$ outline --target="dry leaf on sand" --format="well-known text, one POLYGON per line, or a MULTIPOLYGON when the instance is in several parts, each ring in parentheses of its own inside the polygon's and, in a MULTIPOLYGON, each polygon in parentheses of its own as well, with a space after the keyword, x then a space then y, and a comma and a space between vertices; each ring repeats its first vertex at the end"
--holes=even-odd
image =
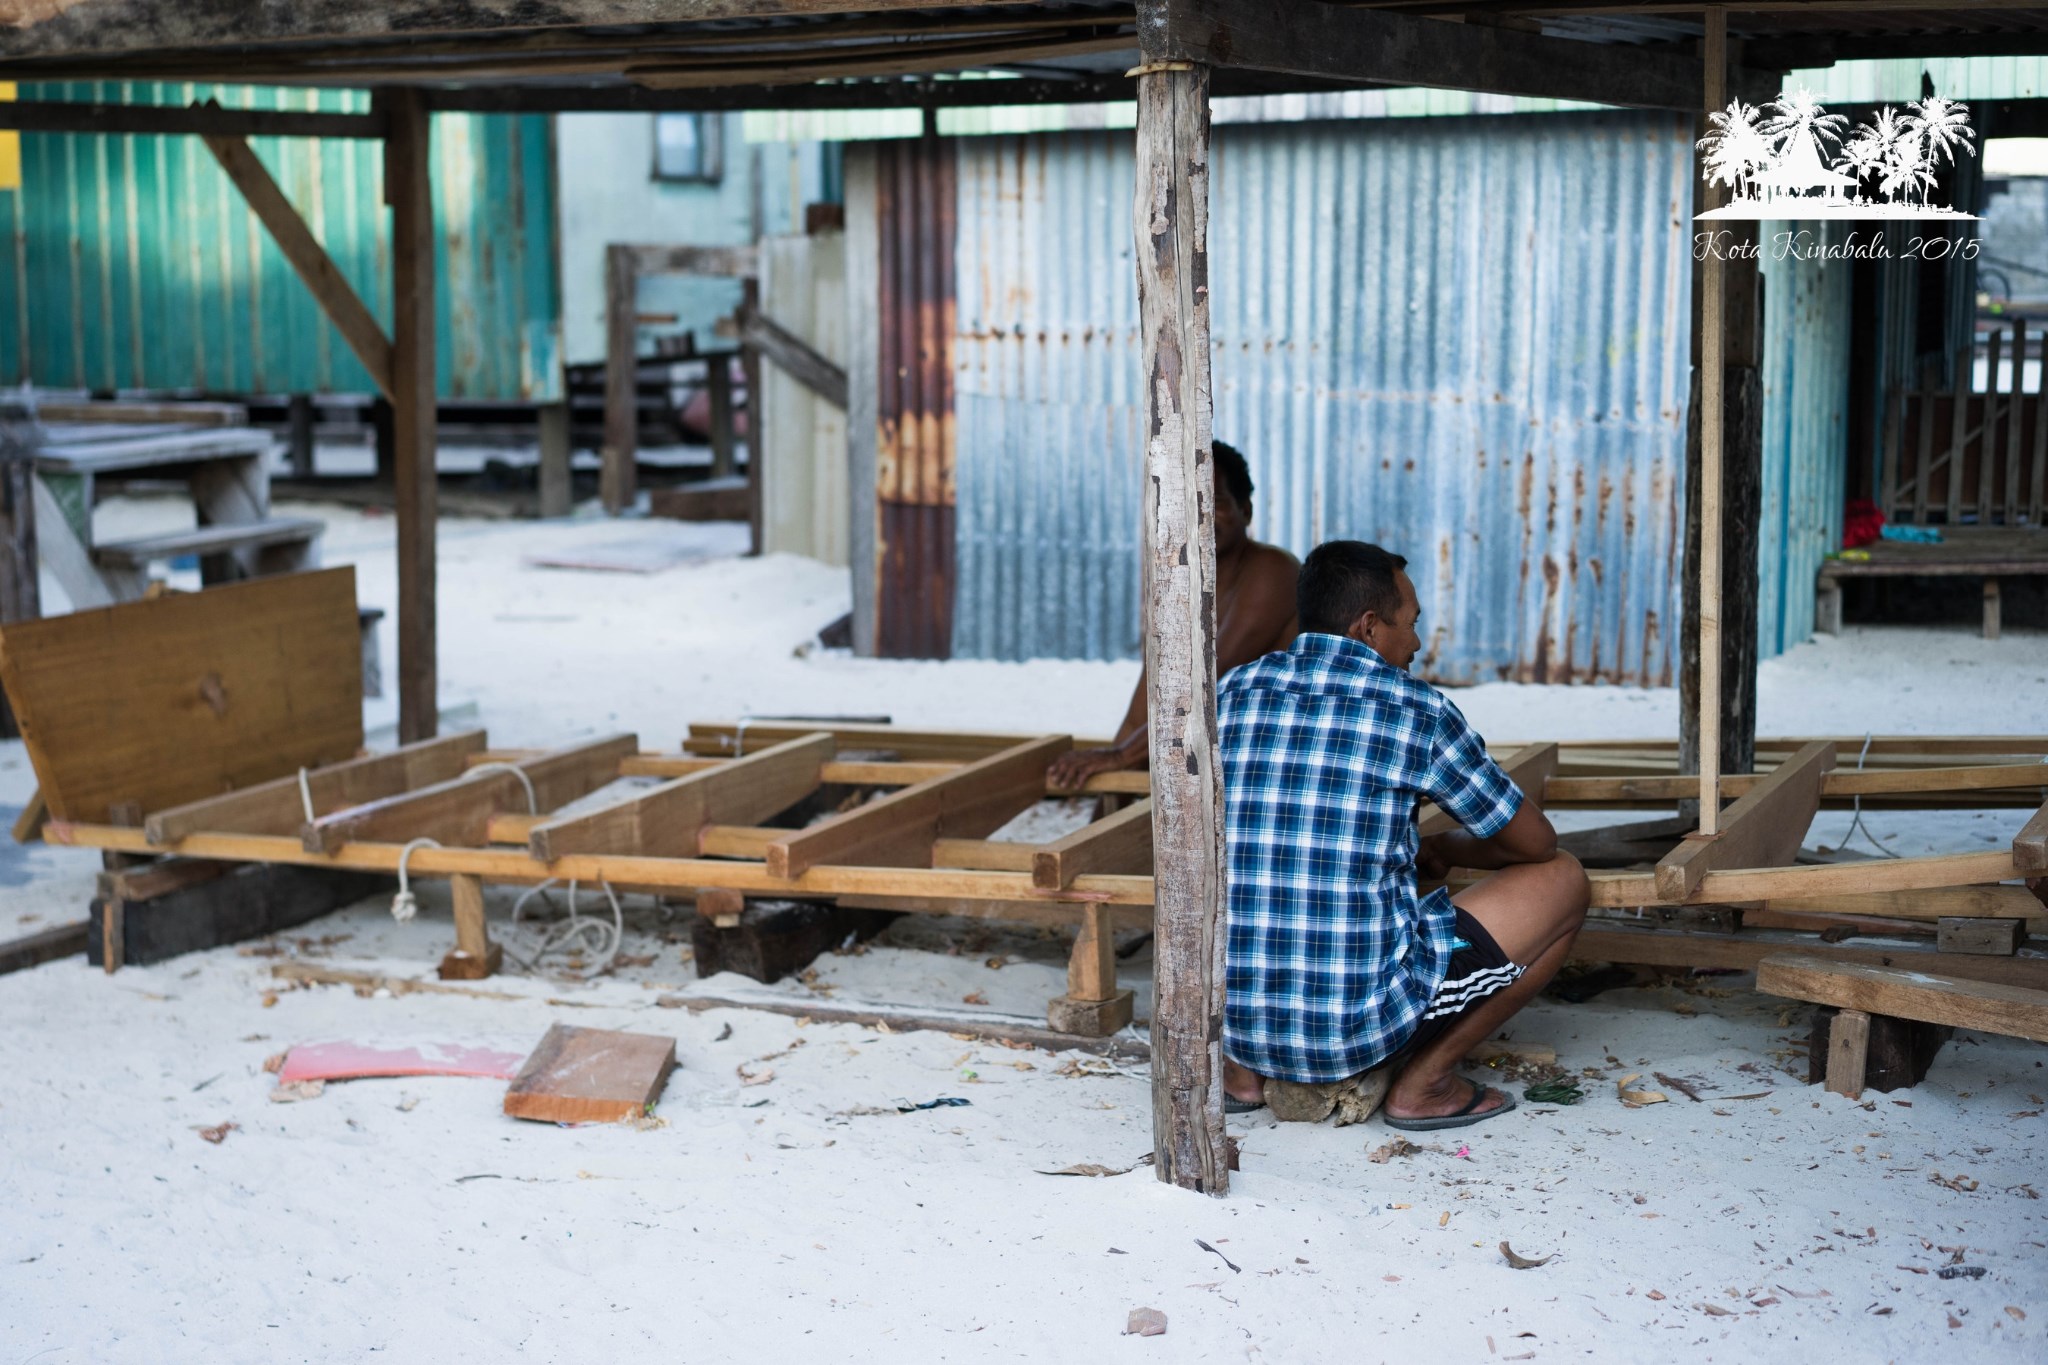
POLYGON ((1499 1245, 1500 1250, 1510 1267, 1517 1270, 1525 1270, 1539 1267, 1548 1263, 1554 1257, 1548 1256, 1534 1259, 1523 1257, 1514 1252, 1508 1242, 1504 1240, 1499 1245))
POLYGON ((1617 1081, 1617 1091, 1619 1098, 1624 1104, 1636 1107, 1659 1103, 1667 1102, 1668 1098, 1665 1094, 1659 1091, 1630 1088, 1631 1083, 1639 1079, 1641 1073, 1631 1073, 1617 1081))
POLYGON ((1060 1169, 1035 1172, 1041 1175, 1091 1177, 1099 1178, 1116 1176, 1128 1173, 1132 1168, 1113 1168, 1094 1163, 1079 1163, 1060 1169))

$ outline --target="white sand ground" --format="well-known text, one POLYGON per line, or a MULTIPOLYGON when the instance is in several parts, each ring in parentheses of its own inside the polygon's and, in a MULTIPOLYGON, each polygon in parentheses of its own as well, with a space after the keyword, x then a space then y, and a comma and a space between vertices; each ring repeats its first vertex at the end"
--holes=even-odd
MULTIPOLYGON (((588 984, 562 969, 486 983, 520 998, 360 997, 344 986, 276 990, 269 957, 230 948, 107 976, 66 961, 0 979, 7 1082, 0 1097, 0 1361, 613 1360, 631 1353, 690 1360, 1694 1360, 2040 1360, 2048 1337, 2048 1048, 1961 1034, 1917 1089, 1854 1103, 1803 1085, 1805 1017, 1728 976, 1533 1007, 1512 1031, 1597 1074, 1577 1107, 1530 1106, 1382 1165, 1365 1159, 1390 1131, 1234 1120, 1246 1166, 1222 1201, 1165 1189, 1144 1169, 1101 1180, 1038 1174, 1083 1161, 1124 1168, 1149 1149, 1149 1083, 1141 1067, 742 1011, 657 1009, 656 995, 677 989, 1036 1016, 1062 976, 1063 944, 1034 930, 909 920, 862 953, 821 958, 815 981, 767 988, 727 977, 695 985, 682 926, 646 899, 627 900, 627 953, 652 959, 588 984), (681 1060, 651 1127, 554 1128, 502 1118, 499 1082, 447 1079, 349 1082, 294 1106, 267 1102, 266 1056, 301 1041, 463 1042, 526 1050, 553 1020, 674 1035, 681 1060), (1702 1097, 1625 1109, 1613 1082, 1638 1070, 1677 1077, 1702 1097), (1165 1337, 1119 1335, 1136 1306, 1167 1313, 1165 1337), (910 1114, 859 1112, 942 1096, 972 1103, 910 1114), (1512 1271, 1496 1249, 1503 1239, 1549 1265, 1512 1271), (1982 1278, 1936 1277, 1959 1254, 1982 1278), (217 1147, 193 1130, 238 1123, 217 1147)), ((782 711, 887 712, 902 723, 1101 733, 1116 722, 1134 665, 880 662, 804 648, 813 631, 846 609, 846 575, 800 559, 735 559, 736 527, 593 522, 445 524, 441 544, 443 694, 511 745, 631 728, 650 746, 675 744, 689 719, 782 711), (630 543, 703 559, 644 577, 524 568, 524 556, 630 543)), ((1767 733, 2048 731, 2048 636, 2019 631, 1990 644, 1956 630, 1853 630, 1764 665, 1760 703, 1767 733)), ((1677 722, 1669 691, 1482 686, 1457 698, 1495 738, 1669 734, 1677 722)), ((450 938, 445 888, 426 886, 419 920, 396 926, 379 900, 319 920, 260 950, 426 976, 450 938)), ((95 855, 38 847, 0 852, 0 936, 76 917, 90 891, 95 855)), ((2009 839, 2017 816, 1879 814, 1866 823, 1898 853, 1979 847, 2009 839)), ((390 521, 325 510, 328 562, 358 562, 363 601, 392 601, 390 521)), ((0 746, 0 812, 23 801, 34 781, 18 744, 0 746)), ((176 514, 157 504, 115 502, 100 516, 138 526, 176 514)), ((536 941, 495 892, 492 911, 514 953, 536 941)), ((1145 1015, 1143 953, 1127 966, 1145 1015)))

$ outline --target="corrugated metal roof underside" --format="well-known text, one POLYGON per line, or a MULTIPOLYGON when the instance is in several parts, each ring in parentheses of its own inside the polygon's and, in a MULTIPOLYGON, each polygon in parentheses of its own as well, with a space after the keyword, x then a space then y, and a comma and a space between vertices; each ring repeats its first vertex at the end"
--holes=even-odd
MULTIPOLYGON (((249 393, 370 391, 370 380, 197 137, 24 134, 22 191, 0 195, 0 221, 12 243, 0 271, 0 376, 59 387, 249 393)), ((559 398, 560 323, 549 121, 546 116, 437 115, 433 122, 439 382, 443 397, 501 400, 559 398)), ((383 207, 381 145, 373 141, 257 138, 251 143, 366 304, 388 328, 391 293, 387 210, 383 207)), ((366 92, 156 84, 68 84, 23 87, 22 98, 181 105, 212 97, 231 107, 361 112, 369 106, 366 92)))
MULTIPOLYGON (((1689 278, 1690 126, 1667 115, 1601 114, 1217 129, 1211 207, 1212 335, 1217 436, 1245 449, 1259 485, 1254 533, 1300 553, 1327 537, 1369 538, 1408 555, 1424 608, 1422 670, 1446 683, 1498 679, 1670 681, 1681 519, 1689 278)), ((1067 134, 961 143, 958 472, 961 558, 954 651, 971 657, 1126 657, 1138 651, 1138 338, 1130 258, 1131 147, 1127 136, 1067 134)))
POLYGON ((1826 554, 1841 543, 1846 471, 1852 266, 1819 258, 1826 247, 1843 247, 1861 223, 1761 223, 1765 296, 1765 339, 1762 371, 1764 418, 1758 564, 1758 658, 1772 658, 1813 635, 1815 578, 1826 554), (1777 258, 1772 244, 1788 233, 1797 250, 1777 258))

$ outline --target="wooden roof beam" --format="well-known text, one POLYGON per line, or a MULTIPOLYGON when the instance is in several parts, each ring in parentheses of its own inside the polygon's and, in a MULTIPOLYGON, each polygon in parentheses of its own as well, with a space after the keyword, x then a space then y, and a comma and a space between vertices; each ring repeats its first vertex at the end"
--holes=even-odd
MULTIPOLYGON (((1517 96, 1577 100, 1630 107, 1698 111, 1705 103, 1702 64, 1692 56, 1646 50, 1632 44, 1606 44, 1331 5, 1301 5, 1290 9, 1284 22, 1276 22, 1271 5, 1257 0, 1149 0, 1140 7, 1138 29, 1148 61, 1184 61, 1222 68, 1247 68, 1393 85, 1444 88, 1517 96)), ((1732 74, 1731 92, 1753 102, 1777 95, 1777 74, 1746 69, 1732 74)))
POLYGON ((0 102, 0 130, 49 133, 160 135, 193 134, 227 138, 258 136, 373 139, 384 137, 387 122, 380 115, 259 109, 227 109, 212 104, 187 107, 54 101, 0 102))

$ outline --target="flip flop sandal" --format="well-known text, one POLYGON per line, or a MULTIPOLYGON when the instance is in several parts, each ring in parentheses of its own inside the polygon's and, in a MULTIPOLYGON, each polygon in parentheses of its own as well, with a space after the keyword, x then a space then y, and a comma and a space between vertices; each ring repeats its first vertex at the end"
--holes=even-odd
POLYGON ((1496 1108, 1477 1112, 1491 1088, 1461 1076, 1475 1089, 1471 1100, 1461 1109, 1451 1114, 1436 1116, 1401 1118, 1382 1110, 1381 1117, 1388 1127, 1405 1131, 1433 1131, 1470 1126, 1516 1109, 1516 1101, 1504 1091, 1500 1091, 1504 1103, 1496 1108))
POLYGON ((1242 1114, 1255 1112, 1266 1107, 1263 1100, 1256 1101, 1240 1099, 1226 1093, 1224 1097, 1224 1113, 1229 1114, 1242 1114))

